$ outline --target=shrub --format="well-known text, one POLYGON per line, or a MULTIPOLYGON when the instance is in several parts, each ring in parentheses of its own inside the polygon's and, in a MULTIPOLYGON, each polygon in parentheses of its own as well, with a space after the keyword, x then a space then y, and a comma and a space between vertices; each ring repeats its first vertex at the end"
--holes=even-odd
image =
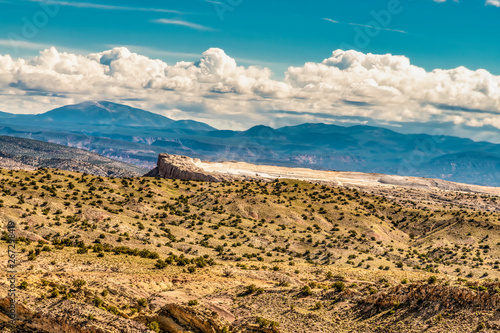
POLYGON ((305 296, 310 296, 312 295, 312 291, 310 287, 308 285, 304 286, 301 290, 302 294, 305 296))
POLYGON ((431 284, 435 284, 437 281, 437 277, 435 276, 430 276, 428 279, 428 283, 431 284))
POLYGON ((196 300, 189 300, 188 303, 189 306, 194 306, 198 305, 198 301, 196 300))
POLYGON ((120 312, 118 310, 115 306, 108 306, 107 309, 107 311, 115 315, 119 315, 120 312))
POLYGON ((234 273, 233 272, 230 268, 226 267, 223 270, 223 276, 228 278, 233 277, 234 273))
POLYGON ((137 301, 138 305, 142 307, 146 307, 147 305, 147 300, 144 298, 139 299, 137 301))
POLYGON ((164 260, 158 259, 155 265, 156 268, 161 269, 165 269, 163 268, 167 267, 167 263, 164 260))
POLYGON ((19 289, 21 289, 26 290, 28 286, 28 285, 27 281, 22 281, 19 287, 19 289))
POLYGON ((95 297, 92 301, 95 306, 98 307, 102 307, 103 304, 103 300, 101 298, 97 297, 95 297))
POLYGON ((86 248, 78 248, 77 253, 78 254, 86 254, 88 251, 88 249, 86 248))
POLYGON ((148 329, 149 329, 155 332, 159 333, 160 331, 159 324, 155 321, 152 322, 147 325, 148 329))
POLYGON ((336 281, 332 286, 337 292, 341 292, 345 290, 345 284, 341 281, 336 281))
POLYGON ((79 290, 85 285, 86 285, 86 281, 82 279, 78 279, 74 280, 72 284, 73 284, 73 286, 79 290))
POLYGON ((248 285, 245 290, 245 294, 250 294, 254 293, 257 289, 257 288, 255 284, 250 284, 252 285, 248 285))

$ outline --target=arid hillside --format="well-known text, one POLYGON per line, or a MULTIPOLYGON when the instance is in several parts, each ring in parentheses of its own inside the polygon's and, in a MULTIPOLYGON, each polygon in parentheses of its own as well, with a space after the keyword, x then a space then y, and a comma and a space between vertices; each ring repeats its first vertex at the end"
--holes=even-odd
MULTIPOLYGON (((350 185, 286 179, 258 179, 209 182, 154 178, 109 178, 48 169, 32 171, 0 171, 1 220, 4 231, 10 218, 17 222, 17 287, 19 328, 21 332, 285 332, 492 332, 500 330, 500 201, 494 194, 458 191, 433 187, 388 186, 356 188, 350 185)), ((7 236, 4 232, 0 246, 2 272, 0 291, 3 323, 7 321, 7 236)))
POLYGON ((51 168, 86 173, 99 176, 122 177, 139 176, 145 173, 145 169, 123 162, 105 157, 95 153, 80 149, 67 147, 62 145, 23 138, 19 138, 7 136, 0 136, 0 167, 4 169, 21 170, 35 170, 39 168, 51 168))

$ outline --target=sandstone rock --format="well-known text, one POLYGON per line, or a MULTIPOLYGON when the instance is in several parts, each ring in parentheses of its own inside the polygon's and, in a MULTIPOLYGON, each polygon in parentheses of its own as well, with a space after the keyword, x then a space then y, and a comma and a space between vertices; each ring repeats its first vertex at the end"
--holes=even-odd
MULTIPOLYGON (((154 333, 142 324, 132 320, 122 318, 114 315, 90 305, 78 303, 68 300, 56 300, 34 311, 20 301, 16 302, 16 310, 18 321, 17 327, 22 329, 17 332, 31 332, 31 330, 38 332, 65 333, 110 333, 114 332, 141 333, 154 333), (88 319, 90 315, 94 316, 95 320, 88 319)), ((0 310, 4 312, 8 311, 10 304, 10 299, 7 297, 0 299, 0 310)))
POLYGON ((193 307, 180 305, 175 303, 171 303, 162 308, 154 320, 158 322, 162 330, 171 333, 186 333, 190 332, 203 333, 282 333, 277 327, 261 327, 247 321, 249 320, 230 323, 219 315, 218 313, 200 305, 193 307))
POLYGON ((195 162, 199 162, 199 160, 193 160, 192 158, 185 156, 164 154, 160 154, 158 160, 157 167, 145 175, 147 177, 157 177, 171 179, 193 180, 206 181, 222 181, 224 177, 218 177, 207 173, 201 168, 196 166, 195 162))
POLYGON ((412 305, 421 302, 432 302, 440 305, 445 308, 451 309, 456 308, 491 309, 496 309, 500 304, 500 295, 492 291, 500 284, 487 284, 488 291, 477 291, 467 287, 457 286, 430 285, 422 284, 415 284, 404 286, 396 286, 385 292, 381 292, 370 296, 364 299, 363 303, 369 305, 383 307, 389 307, 395 304, 408 304, 412 305))

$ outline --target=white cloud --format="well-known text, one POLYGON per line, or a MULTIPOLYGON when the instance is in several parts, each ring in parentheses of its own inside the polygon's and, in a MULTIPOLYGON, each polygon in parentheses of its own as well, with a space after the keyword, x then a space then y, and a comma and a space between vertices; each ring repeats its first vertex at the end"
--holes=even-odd
POLYGON ((405 56, 365 54, 354 51, 335 50, 329 58, 318 63, 310 62, 298 67, 289 67, 283 80, 275 80, 268 68, 238 66, 237 61, 220 49, 212 48, 204 52, 198 61, 170 64, 135 53, 124 47, 116 47, 107 51, 82 55, 50 48, 43 51, 35 59, 14 59, 9 55, 0 56, 0 110, 19 113, 42 112, 57 106, 89 100, 126 100, 128 104, 179 118, 189 118, 205 121, 217 127, 232 128, 245 128, 260 123, 273 126, 308 121, 325 121, 355 117, 361 121, 368 118, 380 123, 395 122, 439 122, 450 121, 471 126, 493 126, 500 129, 500 77, 483 70, 473 71, 463 67, 447 70, 437 69, 430 72, 411 64, 405 56))
POLYGON ((48 46, 40 43, 31 42, 26 40, 6 39, 0 39, 0 46, 9 47, 13 49, 22 49, 39 50, 44 48, 48 46))
POLYGON ((496 7, 500 7, 500 0, 487 0, 486 3, 486 5, 491 5, 496 7))
POLYGON ((76 1, 68 2, 70 1, 50 0, 27 0, 31 2, 43 3, 53 5, 72 7, 79 8, 85 8, 105 10, 137 11, 154 12, 163 13, 175 13, 180 14, 180 12, 176 10, 172 10, 159 8, 130 7, 126 6, 110 5, 99 4, 88 2, 82 2, 76 1))
MULTIPOLYGON (((409 33, 403 30, 393 29, 377 26, 364 24, 352 23, 346 23, 349 25, 354 26, 358 26, 367 28, 371 29, 387 31, 396 32, 406 34, 409 33)), ((323 18, 323 20, 333 23, 338 24, 344 24, 340 22, 329 18, 323 18)), ((447 0, 443 0, 445 1, 447 0)))
POLYGON ((194 23, 182 20, 168 19, 156 19, 158 20, 153 20, 150 22, 168 25, 174 25, 183 26, 198 30, 214 30, 210 27, 209 27, 194 23))
POLYGON ((339 24, 340 24, 340 22, 329 18, 324 18, 322 19, 332 23, 339 24))
MULTIPOLYGON (((491 6, 500 7, 500 0, 486 0, 485 6, 486 4, 486 6, 491 5, 491 6)), ((446 0, 432 0, 435 2, 442 3, 448 1, 446 0)), ((458 3, 460 1, 458 0, 453 0, 453 1, 458 3)))

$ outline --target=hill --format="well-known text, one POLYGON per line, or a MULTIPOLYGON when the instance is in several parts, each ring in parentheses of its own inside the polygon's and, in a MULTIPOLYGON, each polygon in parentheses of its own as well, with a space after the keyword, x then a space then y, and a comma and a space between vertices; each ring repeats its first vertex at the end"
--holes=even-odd
POLYGON ((38 168, 49 168, 73 171, 77 171, 100 176, 126 177, 142 175, 144 170, 136 166, 107 158, 94 153, 79 149, 71 148, 62 145, 27 139, 4 136, 0 136, 0 167, 6 169, 15 169, 34 170, 38 168))
MULTIPOLYGON (((500 309, 500 246, 500 200, 496 195, 459 192, 434 188, 388 187, 359 189, 290 179, 209 182, 148 178, 109 178, 64 171, 44 169, 35 171, 0 171, 2 199, 1 219, 4 229, 9 218, 17 221, 17 272, 19 318, 25 330, 86 332, 104 329, 115 332, 145 332, 158 326, 164 332, 424 332, 494 332, 500 328, 497 314, 500 309)), ((0 262, 7 263, 7 236, 4 232, 0 246, 0 262)), ((8 284, 4 274, 0 286, 0 295, 7 295, 8 284)), ((8 301, 0 299, 0 308, 7 309, 8 301)))

